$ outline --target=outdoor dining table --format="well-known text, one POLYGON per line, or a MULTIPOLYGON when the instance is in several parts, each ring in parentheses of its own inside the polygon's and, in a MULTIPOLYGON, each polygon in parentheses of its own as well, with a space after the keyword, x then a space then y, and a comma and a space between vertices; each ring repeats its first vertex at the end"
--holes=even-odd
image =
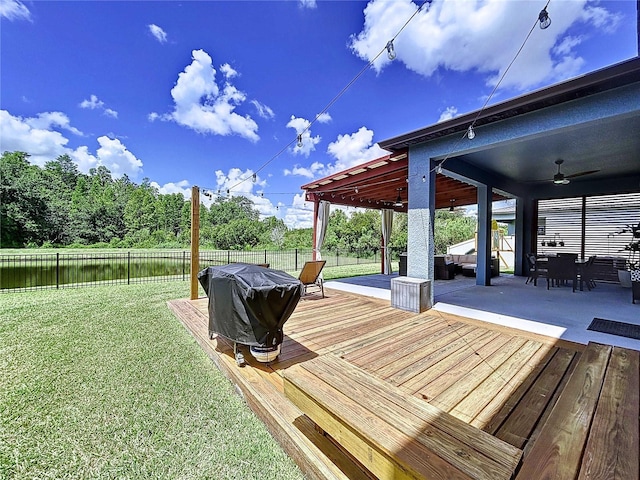
MULTIPOLYGON (((576 258, 574 263, 575 263, 576 268, 574 276, 574 281, 579 282, 579 290, 583 291, 584 276, 582 271, 584 266, 588 263, 588 259, 582 258, 576 258)), ((540 256, 536 256, 536 263, 541 264, 542 267, 548 262, 548 258, 552 256, 554 257, 557 255, 544 255, 540 256)))

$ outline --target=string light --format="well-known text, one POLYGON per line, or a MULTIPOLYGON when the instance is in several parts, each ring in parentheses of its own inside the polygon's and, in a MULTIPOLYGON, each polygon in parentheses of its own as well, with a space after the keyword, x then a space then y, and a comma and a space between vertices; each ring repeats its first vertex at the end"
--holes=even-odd
POLYGON ((546 10, 547 6, 545 6, 539 14, 539 23, 540 29, 544 30, 545 29, 549 27, 551 23, 551 20, 546 10))
POLYGON ((302 148, 303 147, 303 143, 302 134, 298 134, 297 137, 297 146, 298 148, 302 148))
POLYGON ((257 174, 255 173, 253 173, 252 178, 253 183, 256 183, 257 179, 257 174))
POLYGON ((469 140, 473 140, 475 137, 475 133, 471 124, 468 128, 467 133, 467 137, 469 140))
POLYGON ((389 60, 393 61, 396 57, 398 55, 396 55, 393 43, 393 39, 389 41, 388 41, 386 45, 387 55, 389 60))

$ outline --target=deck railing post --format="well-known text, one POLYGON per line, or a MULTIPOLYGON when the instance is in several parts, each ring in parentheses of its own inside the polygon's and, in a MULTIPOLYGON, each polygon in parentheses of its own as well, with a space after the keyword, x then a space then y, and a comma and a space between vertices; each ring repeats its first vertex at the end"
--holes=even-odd
POLYGON ((56 255, 56 289, 59 289, 59 270, 60 266, 59 259, 59 252, 57 252, 56 255))

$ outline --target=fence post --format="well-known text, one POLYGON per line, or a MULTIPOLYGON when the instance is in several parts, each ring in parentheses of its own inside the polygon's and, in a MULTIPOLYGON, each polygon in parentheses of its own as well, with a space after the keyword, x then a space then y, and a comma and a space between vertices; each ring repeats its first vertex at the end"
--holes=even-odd
POLYGON ((130 251, 128 251, 128 257, 127 274, 127 283, 129 286, 130 282, 130 251))
POLYGON ((186 251, 183 250, 182 254, 183 259, 182 260, 182 276, 183 281, 185 280, 185 276, 186 260, 186 251))
POLYGON ((295 262, 294 260, 295 265, 295 269, 297 272, 298 268, 298 250, 296 247, 295 252, 295 262))
POLYGON ((59 270, 60 266, 59 261, 59 252, 57 252, 56 255, 56 288, 59 289, 59 270))
POLYGON ((231 251, 227 250, 227 264, 230 264, 231 263, 230 258, 230 252, 231 251))
POLYGON ((267 261, 267 251, 265 248, 264 255, 264 262, 265 264, 269 263, 267 261))

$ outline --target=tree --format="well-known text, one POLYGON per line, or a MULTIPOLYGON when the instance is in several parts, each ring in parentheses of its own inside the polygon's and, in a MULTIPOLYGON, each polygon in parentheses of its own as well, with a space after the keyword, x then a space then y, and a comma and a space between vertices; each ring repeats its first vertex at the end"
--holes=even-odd
POLYGON ((40 244, 47 239, 48 230, 47 226, 48 206, 43 193, 46 189, 46 183, 42 171, 39 167, 30 165, 28 161, 29 154, 22 152, 4 152, 0 158, 0 208, 1 226, 0 242, 3 247, 23 247, 30 243, 40 244))
POLYGON ((155 202, 157 193, 155 188, 151 186, 148 179, 144 179, 142 184, 131 193, 124 210, 124 216, 127 232, 129 234, 141 229, 145 228, 152 232, 158 228, 158 220, 155 202))
POLYGON ((447 247, 466 240, 474 238, 477 222, 475 218, 465 216, 461 211, 450 212, 447 210, 437 210, 435 215, 434 226, 434 246, 436 254, 445 254, 447 247))

